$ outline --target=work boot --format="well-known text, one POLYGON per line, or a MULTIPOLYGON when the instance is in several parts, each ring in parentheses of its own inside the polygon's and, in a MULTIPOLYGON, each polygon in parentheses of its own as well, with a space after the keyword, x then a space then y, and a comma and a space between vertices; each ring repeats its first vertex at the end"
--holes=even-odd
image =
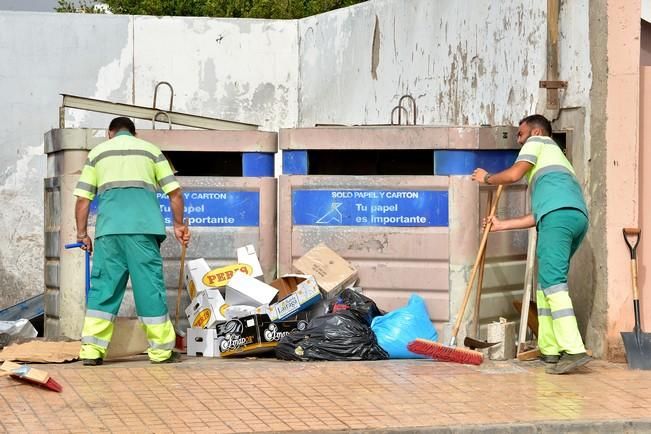
POLYGON ((549 374, 565 374, 569 373, 575 369, 586 364, 592 360, 592 357, 591 357, 585 353, 574 354, 570 354, 564 353, 561 357, 558 363, 554 365, 547 368, 546 371, 549 374))
POLYGON ((83 365, 86 366, 98 366, 103 364, 103 359, 101 358, 97 358, 95 359, 82 359, 83 361, 83 365))
POLYGON ((548 364, 554 364, 558 363, 561 357, 560 355, 548 355, 542 354, 537 358, 541 361, 548 364))
POLYGON ((181 361, 181 357, 180 353, 173 351, 172 350, 170 357, 164 360, 160 361, 151 361, 152 364, 156 364, 175 363, 180 363, 181 361))

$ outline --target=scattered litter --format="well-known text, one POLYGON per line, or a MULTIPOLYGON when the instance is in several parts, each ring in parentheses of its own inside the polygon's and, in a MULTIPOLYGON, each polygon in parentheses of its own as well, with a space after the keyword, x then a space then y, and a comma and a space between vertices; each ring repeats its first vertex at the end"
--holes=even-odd
POLYGON ((1 374, 10 376, 14 379, 34 384, 41 387, 58 392, 61 392, 63 389, 61 385, 49 376, 49 374, 45 371, 30 367, 26 365, 20 365, 12 362, 6 361, 0 367, 1 374))
POLYGON ((306 361, 343 361, 366 360, 383 360, 388 358, 388 354, 377 344, 376 338, 370 327, 357 315, 351 311, 346 310, 317 317, 311 321, 305 330, 293 332, 282 339, 275 352, 277 358, 285 360, 306 361))
POLYGON ((20 340, 35 338, 38 333, 28 319, 23 318, 15 321, 0 321, 0 349, 12 342, 20 340))
POLYGON ((255 306, 268 305, 278 293, 277 289, 246 274, 239 271, 237 271, 227 284, 226 289, 226 302, 229 306, 234 305, 248 305, 255 306))
POLYGON ((415 354, 407 349, 408 344, 412 341, 419 338, 434 341, 438 341, 438 334, 429 317, 429 314, 423 298, 416 294, 412 294, 406 306, 399 308, 384 315, 375 317, 371 323, 371 327, 377 338, 379 345, 389 354, 390 358, 404 359, 407 358, 423 358, 424 356, 415 354))
POLYGON ((35 363, 60 363, 73 361, 78 359, 81 346, 80 341, 48 341, 41 339, 34 339, 26 342, 11 344, 0 351, 0 361, 26 362, 35 363))
POLYGON ((278 290, 278 301, 270 305, 267 312, 272 321, 277 321, 286 319, 297 313, 308 309, 318 302, 322 299, 322 295, 314 278, 308 275, 286 275, 271 282, 270 285, 278 290))

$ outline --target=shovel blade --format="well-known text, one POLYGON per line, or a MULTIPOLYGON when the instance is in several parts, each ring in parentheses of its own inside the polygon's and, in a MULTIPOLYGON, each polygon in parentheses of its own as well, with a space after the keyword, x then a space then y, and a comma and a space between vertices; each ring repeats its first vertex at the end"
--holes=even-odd
POLYGON ((634 369, 647 370, 651 370, 651 333, 621 332, 625 348, 627 361, 629 368, 634 369))

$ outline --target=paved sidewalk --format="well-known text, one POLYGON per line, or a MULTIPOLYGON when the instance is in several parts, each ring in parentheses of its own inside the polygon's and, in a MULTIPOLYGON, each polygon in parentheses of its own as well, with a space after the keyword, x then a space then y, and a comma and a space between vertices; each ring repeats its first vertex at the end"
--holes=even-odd
POLYGON ((191 358, 180 364, 155 366, 142 359, 106 364, 100 367, 83 367, 81 363, 41 366, 65 387, 60 394, 25 385, 8 378, 0 378, 0 432, 205 432, 220 433, 239 432, 357 430, 369 431, 496 432, 651 432, 651 372, 629 371, 626 366, 595 361, 576 375, 554 376, 545 374, 542 362, 487 362, 479 367, 420 360, 403 361, 304 363, 259 359, 230 360, 191 358))

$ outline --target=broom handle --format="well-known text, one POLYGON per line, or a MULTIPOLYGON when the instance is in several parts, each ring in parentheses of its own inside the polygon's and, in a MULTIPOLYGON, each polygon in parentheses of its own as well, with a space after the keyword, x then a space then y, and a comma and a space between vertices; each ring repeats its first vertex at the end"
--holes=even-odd
MULTIPOLYGON (((482 290, 485 267, 486 255, 486 251, 484 251, 481 258, 479 268, 479 272, 476 291, 475 302, 473 313, 473 322, 474 334, 477 338, 480 332, 479 319, 480 310, 481 294, 482 290)), ((486 213, 487 213, 486 217, 489 217, 493 200, 493 193, 490 189, 487 201, 486 213)))
MULTIPOLYGON (((492 224, 491 218, 489 218, 485 227, 478 251, 465 292, 463 301, 460 309, 452 332, 451 343, 452 346, 456 344, 456 338, 467 306, 474 282, 477 271, 486 247, 488 237, 492 224)), ((500 197, 503 190, 503 185, 499 185, 491 209, 489 217, 494 217, 496 212, 500 197)))
MULTIPOLYGON (((177 301, 176 306, 175 329, 178 327, 179 315, 182 292, 184 280, 184 265, 186 253, 186 245, 182 243, 181 250, 180 267, 178 287, 177 301)), ((188 225, 187 223, 184 219, 184 224, 188 225)))

